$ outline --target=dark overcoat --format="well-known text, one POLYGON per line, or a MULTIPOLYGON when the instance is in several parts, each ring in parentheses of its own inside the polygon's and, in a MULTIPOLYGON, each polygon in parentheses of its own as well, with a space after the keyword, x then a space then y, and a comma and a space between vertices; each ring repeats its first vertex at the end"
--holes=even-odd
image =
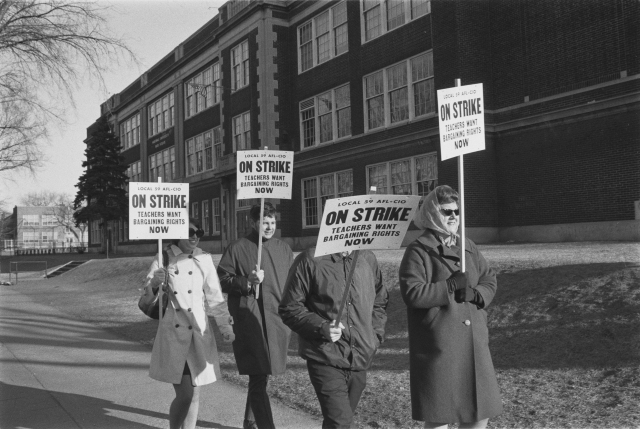
POLYGON ((276 238, 272 238, 262 242, 261 268, 265 272, 258 299, 252 294, 247 294, 249 273, 256 269, 258 248, 258 234, 254 231, 249 235, 234 242, 226 250, 217 268, 223 292, 228 294, 228 303, 229 311, 234 320, 235 340, 232 344, 239 373, 245 375, 269 374, 274 375, 283 373, 286 368, 287 353, 291 332, 278 315, 278 311, 289 269, 293 261, 293 254, 288 244, 276 238))
POLYGON ((430 229, 426 229, 425 233, 407 247, 399 271, 399 277, 402 296, 408 309, 408 325, 410 356, 410 383, 413 420, 434 422, 473 422, 496 416, 502 412, 502 403, 489 348, 486 307, 490 304, 497 290, 496 276, 474 243, 467 239, 465 249, 465 266, 470 285, 479 292, 484 302, 483 309, 471 303, 457 303, 447 288, 446 279, 460 269, 460 249, 455 246, 449 248, 441 244, 430 229))

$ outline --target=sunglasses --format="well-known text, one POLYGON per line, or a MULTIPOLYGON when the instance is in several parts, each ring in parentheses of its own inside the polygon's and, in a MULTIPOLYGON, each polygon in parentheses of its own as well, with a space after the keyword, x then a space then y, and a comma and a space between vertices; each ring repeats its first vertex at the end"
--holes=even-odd
POLYGON ((450 216, 453 214, 455 214, 457 217, 459 214, 459 209, 451 210, 453 209, 441 209, 444 215, 446 216, 450 216))
POLYGON ((199 238, 203 237, 204 235, 204 231, 201 229, 194 230, 193 228, 189 228, 189 237, 191 237, 194 235, 195 235, 199 238))

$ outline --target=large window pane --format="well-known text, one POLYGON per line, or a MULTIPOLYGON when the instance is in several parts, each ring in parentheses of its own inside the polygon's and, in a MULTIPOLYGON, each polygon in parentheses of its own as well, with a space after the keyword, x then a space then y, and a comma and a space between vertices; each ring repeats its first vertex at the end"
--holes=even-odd
POLYGON ((387 20, 387 30, 389 31, 405 23, 404 4, 404 0, 386 0, 387 20))
POLYGON ((383 194, 387 194, 387 164, 383 164, 369 167, 369 186, 376 186, 376 193, 383 194))
POLYGON ((411 165, 410 160, 405 160, 403 161, 391 163, 391 176, 392 194, 410 195, 412 193, 411 188, 411 173, 410 169, 411 165))

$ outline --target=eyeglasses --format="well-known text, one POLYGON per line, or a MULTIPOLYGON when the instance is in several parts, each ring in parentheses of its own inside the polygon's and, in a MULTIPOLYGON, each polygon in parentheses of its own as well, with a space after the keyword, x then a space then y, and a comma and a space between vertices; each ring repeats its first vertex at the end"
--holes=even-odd
POLYGON ((459 209, 451 210, 453 209, 441 209, 444 215, 446 216, 450 216, 455 213, 456 216, 460 215, 459 214, 459 209))
POLYGON ((200 229, 194 230, 193 228, 189 228, 189 237, 191 237, 194 235, 195 235, 199 238, 203 237, 204 235, 204 230, 200 229))

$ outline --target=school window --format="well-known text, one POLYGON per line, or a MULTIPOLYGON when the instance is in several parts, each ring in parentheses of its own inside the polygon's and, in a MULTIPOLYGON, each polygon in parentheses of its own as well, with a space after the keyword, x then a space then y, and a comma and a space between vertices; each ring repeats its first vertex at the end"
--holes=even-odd
POLYGON ((22 226, 40 226, 40 216, 38 215, 23 215, 22 218, 22 226))
POLYGON ((188 118, 220 102, 221 98, 220 73, 220 67, 218 62, 190 79, 185 84, 185 117, 188 118))
POLYGON ((212 235, 219 235, 221 231, 221 214, 220 199, 216 198, 212 200, 212 215, 213 213, 212 235))
POLYGON ((433 65, 432 52, 430 51, 364 77, 365 119, 366 131, 371 130, 410 120, 435 113, 435 94, 433 78, 433 65))
POLYGON ((91 221, 91 241, 93 244, 102 242, 102 230, 100 226, 100 222, 102 222, 101 220, 99 221, 91 221))
POLYGON ((361 3, 361 21, 363 42, 369 41, 378 37, 430 12, 430 0, 363 0, 361 3))
POLYGON ((141 162, 139 161, 133 162, 135 163, 130 164, 127 170, 127 174, 129 178, 129 182, 141 182, 142 180, 141 167, 141 162))
POLYGON ((191 217, 195 218, 199 218, 199 206, 198 202, 193 202, 191 208, 192 208, 191 213, 191 217))
POLYGON ((140 143, 140 114, 136 114, 122 123, 120 125, 120 135, 122 150, 126 150, 140 143))
POLYGON ((175 148, 172 147, 152 155, 149 158, 149 182, 157 182, 158 177, 161 177, 164 182, 169 182, 175 179, 176 175, 175 168, 175 148))
POLYGON ((367 187, 376 186, 376 193, 381 194, 408 195, 416 195, 425 196, 435 188, 438 182, 437 153, 430 153, 430 154, 373 165, 367 167, 367 187))
POLYGON ((347 3, 347 1, 344 1, 322 13, 298 27, 299 69, 300 73, 329 60, 348 51, 347 3))
POLYGON ((42 231, 41 234, 41 241, 44 243, 52 242, 55 241, 56 237, 56 236, 55 232, 51 231, 42 231))
POLYGON ((148 106, 149 125, 148 130, 149 136, 152 136, 174 126, 174 93, 171 92, 148 106))
POLYGON ((42 226, 54 226, 58 225, 57 218, 55 215, 49 214, 46 214, 42 215, 42 226))
POLYGON ((38 243, 39 239, 38 238, 38 232, 32 231, 23 231, 23 244, 27 245, 30 244, 34 243, 38 243))
POLYGON ((303 149, 320 144, 337 140, 344 137, 351 136, 350 86, 347 84, 314 97, 301 102, 300 107, 301 140, 303 144, 303 149))
POLYGON ((186 163, 187 176, 214 169, 217 161, 221 156, 221 141, 220 126, 212 129, 185 141, 186 163))
POLYGON ((231 50, 232 68, 232 89, 237 90, 248 85, 249 83, 249 64, 248 41, 244 41, 231 50))
POLYGON ((209 227, 210 213, 209 202, 208 200, 204 200, 203 202, 202 200, 202 228, 207 235, 209 235, 209 227))
POLYGON ((242 114, 237 116, 232 119, 234 149, 234 151, 244 150, 248 150, 251 148, 250 131, 250 112, 246 112, 242 114))
POLYGON ((348 170, 315 177, 303 179, 302 183, 303 211, 303 227, 318 227, 322 217, 322 213, 325 203, 328 199, 335 198, 345 197, 353 195, 353 177, 352 170, 348 170))

